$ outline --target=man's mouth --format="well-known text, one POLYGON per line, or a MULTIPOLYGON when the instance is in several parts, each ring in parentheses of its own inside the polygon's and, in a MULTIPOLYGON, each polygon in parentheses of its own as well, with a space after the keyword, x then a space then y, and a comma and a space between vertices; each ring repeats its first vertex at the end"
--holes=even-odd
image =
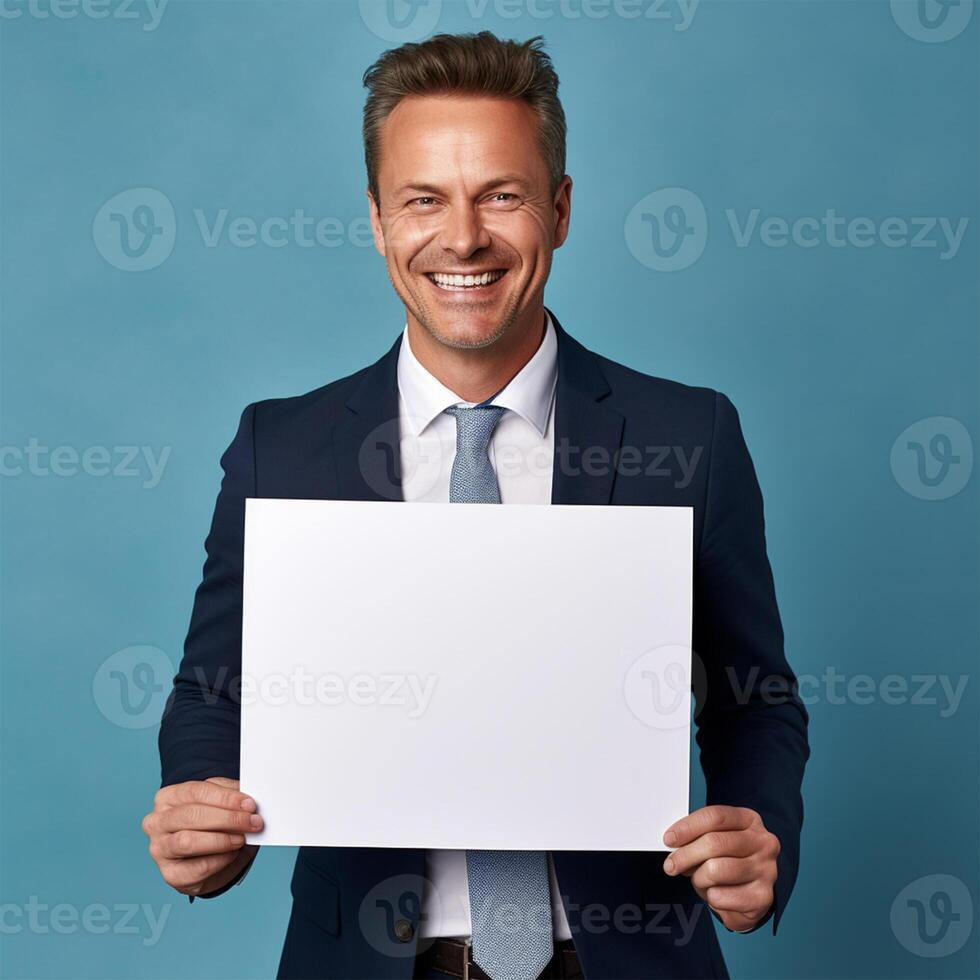
POLYGON ((460 291, 479 290, 489 287, 501 279, 506 273, 506 269, 497 269, 475 274, 459 274, 435 272, 426 273, 427 278, 441 289, 448 291, 460 291))

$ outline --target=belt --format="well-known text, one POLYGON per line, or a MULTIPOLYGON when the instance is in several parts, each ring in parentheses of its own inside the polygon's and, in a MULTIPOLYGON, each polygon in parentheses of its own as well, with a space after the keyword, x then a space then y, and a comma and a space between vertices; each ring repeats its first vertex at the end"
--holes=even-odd
MULTIPOLYGON (((434 969, 460 980, 492 980, 473 959, 471 942, 467 940, 439 938, 435 940, 429 948, 417 955, 416 966, 428 970, 434 969)), ((558 978, 562 980, 576 980, 583 977, 578 958, 571 940, 555 941, 555 953, 540 975, 541 977, 558 978)))

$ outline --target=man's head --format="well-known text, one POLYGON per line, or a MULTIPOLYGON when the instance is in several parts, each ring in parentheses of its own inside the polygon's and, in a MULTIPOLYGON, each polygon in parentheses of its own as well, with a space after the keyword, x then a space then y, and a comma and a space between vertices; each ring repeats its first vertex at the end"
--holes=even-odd
POLYGON ((552 253, 567 237, 571 182, 565 174, 565 118, 557 95, 558 79, 539 37, 523 43, 503 41, 486 31, 475 35, 443 35, 386 52, 363 76, 369 93, 364 112, 364 141, 375 242, 408 315, 442 345, 455 348, 484 348, 496 343, 516 325, 529 329, 540 311, 552 253), (483 278, 457 280, 458 275, 483 278))

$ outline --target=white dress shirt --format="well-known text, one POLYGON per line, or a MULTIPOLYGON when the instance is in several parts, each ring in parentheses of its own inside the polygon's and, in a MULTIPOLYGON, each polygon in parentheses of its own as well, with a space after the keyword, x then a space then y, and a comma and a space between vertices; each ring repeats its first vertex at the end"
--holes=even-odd
MULTIPOLYGON (((554 449, 554 403, 557 375, 557 337, 548 312, 542 344, 528 362, 490 403, 506 409, 496 427, 489 448, 489 457, 497 475, 502 503, 551 503, 554 449)), ((411 350, 406 324, 397 365, 400 420, 400 452, 403 496, 406 502, 448 502, 450 476, 456 448, 456 420, 444 410, 454 405, 471 407, 475 404, 461 399, 424 368, 411 350)), ((431 850, 426 852, 426 878, 429 884, 423 897, 422 937, 469 937, 472 931, 465 854, 464 850, 431 850)), ((570 939, 570 930, 560 901, 553 865, 549 858, 555 939, 570 939)), ((553 746, 539 746, 542 752, 553 751, 553 746)))

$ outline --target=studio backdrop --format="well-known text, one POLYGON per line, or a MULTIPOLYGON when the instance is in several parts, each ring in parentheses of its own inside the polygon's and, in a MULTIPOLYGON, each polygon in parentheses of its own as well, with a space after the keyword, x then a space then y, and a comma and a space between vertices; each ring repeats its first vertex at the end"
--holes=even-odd
POLYGON ((733 976, 779 978, 964 977, 978 975, 978 511, 974 468, 978 399, 978 15, 971 0, 386 0, 2 0, 0 7, 2 414, 2 975, 25 978, 256 978, 274 975, 287 919, 292 849, 265 849, 245 882, 216 901, 190 903, 160 881, 139 824, 159 785, 158 724, 186 631, 224 451, 246 403, 310 390, 378 359, 404 326, 404 313, 371 242, 361 140, 362 72, 386 49, 439 32, 489 31, 520 40, 543 34, 558 71, 569 130, 568 171, 574 182, 570 238, 557 253, 545 300, 571 334, 590 348, 647 373, 724 391, 737 406, 765 499, 766 533, 790 660, 811 718, 800 879, 777 934, 719 935, 733 976))

